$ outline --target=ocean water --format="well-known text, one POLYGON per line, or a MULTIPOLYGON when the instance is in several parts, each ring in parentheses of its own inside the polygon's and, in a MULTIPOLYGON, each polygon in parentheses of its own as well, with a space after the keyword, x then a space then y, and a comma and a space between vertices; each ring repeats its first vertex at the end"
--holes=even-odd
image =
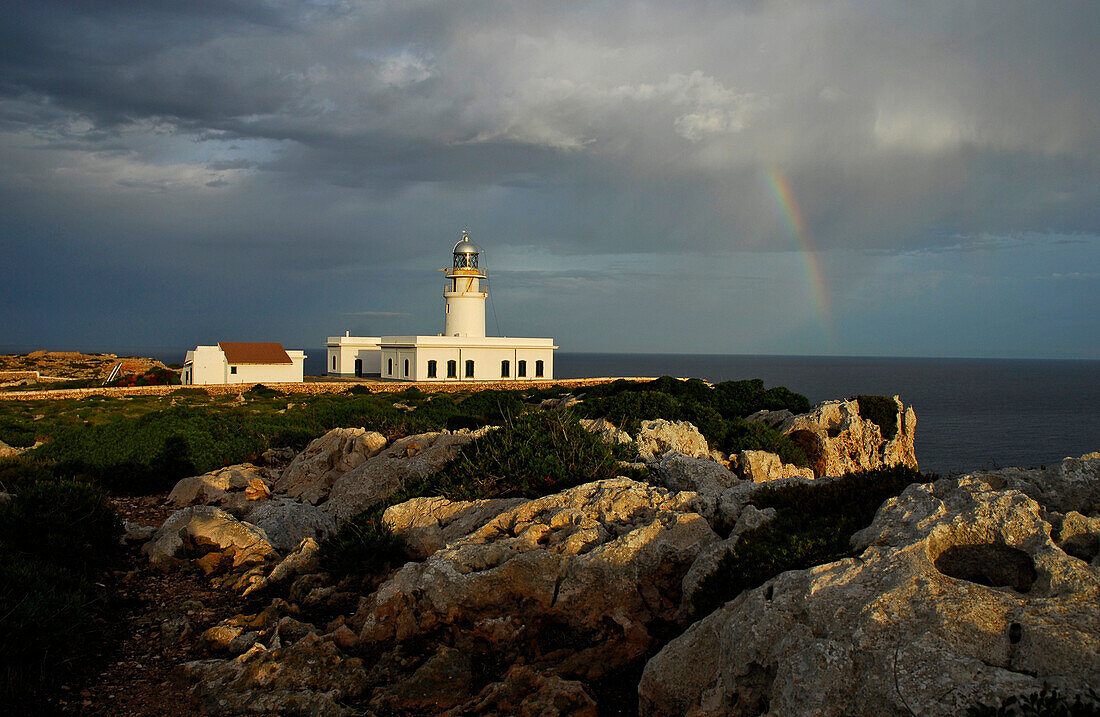
POLYGON ((813 402, 865 394, 898 395, 917 414, 916 453, 922 470, 943 474, 995 467, 1042 465, 1100 450, 1100 361, 1004 360, 917 358, 589 354, 561 352, 555 356, 555 375, 559 378, 594 376, 659 376, 696 377, 716 381, 762 378, 767 386, 782 385, 807 396, 813 402))
MULTIPOLYGON (((761 378, 767 386, 782 385, 805 395, 813 402, 865 394, 898 395, 917 412, 916 453, 922 470, 943 474, 995 467, 1044 465, 1100 449, 1100 361, 1010 360, 960 359, 577 353, 558 352, 555 357, 556 378, 669 375, 718 381, 761 378)), ((105 349, 118 354, 148 356, 169 363, 180 363, 186 351, 167 347, 116 347, 105 349)), ((325 372, 325 348, 307 349, 306 374, 317 376, 325 372)), ((0 346, 0 353, 26 352, 34 348, 0 346)))

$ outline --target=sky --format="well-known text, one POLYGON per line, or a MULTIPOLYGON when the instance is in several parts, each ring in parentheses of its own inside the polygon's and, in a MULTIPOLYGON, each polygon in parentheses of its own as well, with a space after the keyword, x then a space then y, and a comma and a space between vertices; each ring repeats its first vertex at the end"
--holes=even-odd
POLYGON ((587 3, 268 0, 8 0, 0 21, 0 346, 109 351, 113 347, 185 347, 228 340, 271 340, 295 348, 319 347, 329 335, 435 334, 443 329, 442 274, 453 244, 467 227, 490 277, 487 328, 492 335, 553 336, 561 351, 1100 359, 1100 3, 998 0, 943 3, 879 0, 587 3))

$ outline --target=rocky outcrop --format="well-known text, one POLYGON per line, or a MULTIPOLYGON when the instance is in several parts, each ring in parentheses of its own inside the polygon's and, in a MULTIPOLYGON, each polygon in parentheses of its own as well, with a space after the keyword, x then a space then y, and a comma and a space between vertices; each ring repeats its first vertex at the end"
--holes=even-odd
MULTIPOLYGON (((863 551, 859 557, 780 575, 760 587, 745 592, 665 646, 647 665, 639 689, 641 712, 648 715, 957 715, 976 703, 994 703, 1008 696, 1037 691, 1046 683, 1068 694, 1084 692, 1100 678, 1100 571, 1051 539, 1057 522, 1070 538, 1090 533, 1092 523, 1084 516, 1061 515, 1017 490, 1000 490, 988 476, 976 475, 911 486, 881 507, 872 525, 852 539, 863 551)), ((1085 482, 1100 480, 1100 459, 1066 467, 1085 482)), ((1074 499, 1058 496, 1044 499, 1065 508, 1084 507, 1085 494, 1074 499)))
POLYGON ((192 693, 199 697, 206 712, 213 714, 307 714, 339 717, 353 712, 342 704, 344 700, 360 695, 367 683, 367 672, 359 658, 346 656, 333 641, 309 632, 291 645, 271 648, 258 641, 244 653, 232 660, 213 659, 190 662, 183 666, 184 675, 193 682, 192 693))
MULTIPOLYGON (((808 413, 788 417, 776 428, 804 449, 816 477, 839 476, 862 470, 870 470, 899 464, 917 468, 914 446, 916 417, 912 407, 906 408, 895 395, 897 407, 897 434, 887 441, 880 426, 860 416, 858 402, 854 400, 838 401, 827 401, 816 406, 808 413)), ((770 414, 754 414, 755 420, 768 424, 770 414)))
POLYGON ((766 451, 754 450, 742 451, 731 461, 731 465, 735 466, 743 479, 758 483, 762 483, 791 478, 815 479, 814 471, 809 468, 802 468, 796 465, 784 463, 778 455, 766 451))
POLYGON ((465 536, 437 550, 422 563, 407 563, 364 602, 351 624, 358 627, 361 643, 395 656, 380 661, 392 665, 385 687, 374 696, 371 706, 382 711, 401 708, 437 712, 508 698, 508 704, 521 704, 546 690, 571 694, 574 705, 588 710, 592 695, 573 681, 593 682, 634 664, 655 645, 651 628, 676 620, 682 576, 701 549, 719 539, 697 510, 698 498, 692 493, 676 493, 627 479, 614 479, 584 485, 508 508, 465 536), (474 675, 488 671, 496 675, 483 690, 474 675), (426 650, 422 659, 410 660, 408 650, 426 650), (408 668, 394 661, 401 654, 408 668))
POLYGON ((337 524, 331 515, 315 506, 283 498, 265 501, 251 505, 242 515, 243 520, 258 527, 264 531, 272 545, 281 552, 291 551, 305 539, 323 540, 337 530, 337 524))
POLYGON ((220 568, 238 568, 262 563, 275 555, 276 551, 264 530, 254 525, 240 521, 228 512, 214 506, 199 505, 182 509, 172 514, 141 549, 155 567, 169 568, 185 558, 199 558, 211 553, 221 553, 225 560, 218 560, 220 568))
POLYGON ((440 496, 413 499, 388 508, 383 515, 383 521, 390 526, 395 534, 405 540, 410 557, 421 560, 458 539, 472 532, 504 511, 526 502, 526 499, 493 499, 470 501, 450 501, 440 496))
POLYGON ((706 439, 692 423, 684 421, 672 422, 661 419, 642 421, 636 440, 641 459, 647 462, 656 460, 667 453, 674 452, 691 457, 704 458, 710 455, 706 439))
POLYGON ((346 520, 405 487, 419 482, 436 472, 458 455, 462 447, 479 436, 484 435, 489 428, 472 432, 464 429, 454 432, 424 433, 400 439, 356 468, 341 475, 333 485, 327 500, 321 507, 338 521, 346 520))
POLYGON ((1057 464, 1032 469, 1008 468, 979 474, 984 481, 997 488, 1019 490, 1043 505, 1059 512, 1077 511, 1087 515, 1100 516, 1100 481, 1096 480, 1096 466, 1100 458, 1100 453, 1091 453, 1078 458, 1068 458, 1057 464))
POLYGON ((272 495, 268 483, 271 480, 267 471, 250 463, 244 463, 215 470, 201 475, 184 478, 177 482, 168 497, 168 503, 179 507, 193 505, 217 505, 232 509, 242 508, 250 501, 266 500, 272 495))
POLYGON ((741 482, 738 476, 723 465, 709 458, 694 458, 679 453, 671 452, 662 456, 660 460, 650 466, 651 472, 662 486, 675 491, 693 491, 704 495, 715 496, 727 489, 741 482))
POLYGON ((379 433, 359 428, 336 428, 311 442, 302 453, 298 454, 285 469, 274 486, 277 492, 303 502, 315 505, 327 499, 329 491, 338 478, 361 465, 384 448, 388 441, 379 433))

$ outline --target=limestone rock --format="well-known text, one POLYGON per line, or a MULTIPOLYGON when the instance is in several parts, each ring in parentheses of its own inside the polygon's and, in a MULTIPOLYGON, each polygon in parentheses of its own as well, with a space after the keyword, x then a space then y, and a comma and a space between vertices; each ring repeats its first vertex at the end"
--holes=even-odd
POLYGON ((616 426, 605 418, 587 419, 579 419, 580 425, 588 431, 596 434, 607 443, 614 444, 629 444, 633 440, 630 435, 616 426))
POLYGON ((785 409, 774 411, 763 409, 748 416, 744 419, 747 423, 759 423, 772 428, 777 428, 794 415, 790 410, 785 409))
POLYGON ((694 425, 687 421, 672 422, 661 419, 642 421, 640 430, 636 440, 641 458, 647 462, 658 459, 666 453, 673 452, 696 458, 706 458, 710 454, 706 440, 694 425))
POLYGON ((488 431, 484 428, 473 432, 465 429, 453 432, 427 433, 411 436, 398 440, 381 452, 367 460, 358 467, 343 474, 335 482, 322 508, 340 522, 349 518, 408 485, 417 483, 434 473, 459 454, 461 447, 488 431))
POLYGON ((1011 468, 975 474, 982 480, 997 488, 1009 488, 1019 490, 1046 507, 1061 512, 1077 511, 1085 515, 1100 516, 1100 453, 1093 453, 1077 458, 1068 458, 1054 465, 1031 469, 1011 468))
POLYGON ((331 515, 315 506, 283 498, 265 501, 250 506, 242 516, 244 520, 263 529, 272 545, 277 549, 284 552, 293 550, 306 538, 322 540, 337 531, 337 525, 331 515))
POLYGON ((673 491, 693 491, 707 495, 717 495, 740 482, 739 477, 721 464, 709 458, 695 458, 672 451, 662 456, 657 463, 649 468, 656 475, 661 485, 673 491))
POLYGON ((274 555, 276 551, 264 530, 253 525, 239 521, 226 511, 216 507, 199 505, 182 509, 170 515, 147 543, 142 547, 142 551, 154 566, 165 568, 175 564, 177 559, 201 556, 213 551, 226 551, 230 553, 229 560, 231 567, 260 563, 274 555))
POLYGON ((275 485, 275 491, 301 501, 317 505, 327 498, 329 490, 339 477, 363 464, 367 459, 379 453, 386 446, 386 438, 379 433, 359 428, 336 428, 311 442, 302 453, 298 454, 285 469, 275 485))
POLYGON ((736 464, 743 478, 756 483, 762 483, 795 477, 812 480, 815 476, 813 469, 809 468, 800 468, 798 465, 783 463, 778 455, 766 451, 756 450, 746 450, 739 453, 736 457, 736 464))
POLYGON ((471 501, 449 501, 439 496, 413 499, 388 508, 383 515, 383 521, 390 525, 395 534, 404 538, 411 558, 421 560, 450 543, 474 531, 504 511, 526 502, 525 499, 491 499, 471 501))
MULTIPOLYGON (((650 485, 622 478, 591 483, 516 505, 419 563, 407 563, 362 604, 351 624, 358 627, 363 645, 391 651, 394 644, 423 644, 414 638, 432 635, 432 643, 488 652, 498 665, 527 664, 543 675, 551 673, 565 680, 594 680, 640 660, 655 643, 649 627, 675 621, 679 603, 679 585, 686 570, 701 549, 719 539, 697 510, 698 497, 690 492, 673 493, 650 485), (569 649, 562 651, 557 635, 568 636, 569 649)), ((457 660, 461 654, 438 657, 458 677, 451 683, 454 700, 476 697, 476 686, 457 660)), ((409 679, 427 689, 420 679, 400 669, 388 678, 393 685, 409 679)))
POLYGON ((864 548, 861 557, 782 574, 757 589, 746 591, 666 645, 647 665, 638 691, 643 715, 931 715, 964 713, 969 706, 1039 690, 1044 682, 1066 694, 1086 692, 1100 677, 1100 570, 1064 552, 1051 539, 1043 508, 1018 490, 998 491, 973 476, 913 485, 881 507, 872 525, 854 537, 853 543, 864 548))
POLYGON ((888 441, 883 438, 882 430, 877 424, 860 417, 857 400, 827 401, 816 406, 808 413, 788 417, 777 429, 799 445, 807 455, 816 476, 841 476, 855 471, 876 469, 901 464, 916 468, 917 464, 914 448, 916 417, 912 407, 906 408, 895 395, 898 408, 897 419, 897 434, 888 441))
POLYGON ((5 458, 17 456, 22 452, 19 449, 12 447, 0 440, 0 458, 5 458))
POLYGON ((243 594, 247 595, 280 583, 299 575, 314 573, 320 568, 320 547, 317 541, 308 536, 288 555, 273 568, 270 573, 261 580, 257 581, 245 589, 243 594))
POLYGON ((332 642, 310 633, 290 646, 270 649, 260 643, 255 644, 249 651, 232 660, 214 659, 190 662, 183 665, 183 674, 193 682, 191 691, 201 699, 205 711, 217 714, 306 714, 326 716, 344 716, 353 712, 341 704, 345 700, 358 696, 366 684, 367 672, 359 658, 349 658, 332 642))
POLYGON ((123 526, 124 534, 121 539, 125 542, 142 542, 147 540, 153 536, 157 531, 157 527, 153 526, 144 526, 134 522, 123 520, 123 526))
POLYGON ((174 506, 203 505, 218 505, 230 508, 239 508, 250 501, 263 500, 269 497, 271 493, 266 484, 267 476, 265 470, 250 463, 245 463, 215 470, 205 474, 185 478, 178 481, 168 497, 168 502, 174 506))
POLYGON ((516 715, 523 717, 595 717, 599 714, 596 703, 581 683, 551 675, 541 674, 526 666, 513 666, 501 680, 490 684, 473 700, 444 713, 448 717, 477 714, 516 715))

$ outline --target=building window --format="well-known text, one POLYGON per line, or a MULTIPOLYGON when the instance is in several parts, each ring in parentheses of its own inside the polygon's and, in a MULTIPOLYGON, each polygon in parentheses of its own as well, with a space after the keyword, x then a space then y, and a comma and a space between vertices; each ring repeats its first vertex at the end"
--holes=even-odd
POLYGON ((457 361, 453 360, 449 360, 447 364, 447 378, 457 378, 457 361))
POLYGON ((387 361, 387 375, 393 375, 393 362, 392 358, 388 358, 387 361))
POLYGON ((465 378, 474 378, 474 360, 465 360, 465 378))
POLYGON ((334 372, 337 368, 337 357, 334 355, 332 358, 332 369, 334 372))
POLYGON ((427 378, 437 378, 437 362, 434 360, 429 360, 427 363, 427 378))
POLYGON ((538 359, 535 363, 535 377, 544 377, 544 361, 538 359))
POLYGON ((230 369, 230 374, 237 374, 237 367, 235 366, 231 366, 230 369))
POLYGON ((509 377, 510 365, 508 360, 503 360, 501 363, 501 377, 505 378, 509 377))
POLYGON ((517 377, 526 377, 527 366, 527 362, 524 360, 519 360, 517 363, 517 377))
POLYGON ((409 359, 405 359, 404 362, 404 377, 408 377, 409 376, 409 372, 410 364, 409 359))

